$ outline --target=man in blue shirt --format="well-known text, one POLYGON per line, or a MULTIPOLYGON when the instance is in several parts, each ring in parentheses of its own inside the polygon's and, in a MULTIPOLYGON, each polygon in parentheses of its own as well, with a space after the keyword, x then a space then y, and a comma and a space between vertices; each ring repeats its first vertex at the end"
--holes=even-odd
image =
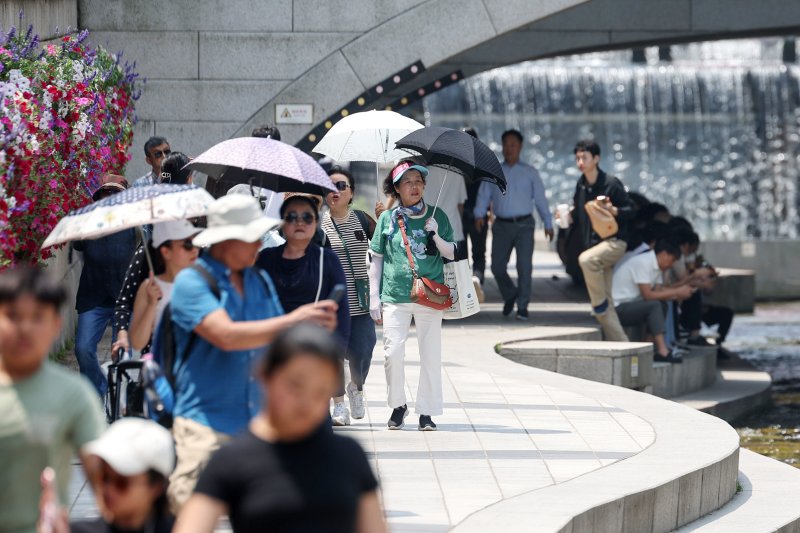
POLYGON ((502 166, 507 182, 507 192, 504 196, 497 187, 486 182, 481 183, 473 211, 476 230, 481 231, 485 223, 485 216, 490 204, 496 217, 492 229, 491 269, 500 289, 504 301, 503 316, 510 315, 516 301, 518 310, 517 320, 528 320, 528 305, 530 298, 535 223, 532 214, 534 204, 545 226, 545 234, 551 242, 554 235, 551 217, 542 181, 537 170, 533 167, 519 161, 524 136, 518 131, 513 129, 503 133, 502 138, 504 161, 502 166), (516 252, 518 287, 514 284, 506 270, 512 250, 516 252))
POLYGON ((217 199, 208 213, 208 228, 193 240, 196 246, 209 248, 196 262, 216 280, 219 296, 215 295, 203 274, 194 269, 185 269, 176 277, 171 300, 172 318, 176 340, 174 433, 178 463, 170 479, 169 496, 172 509, 176 513, 191 494, 200 471, 221 443, 244 430, 261 405, 260 389, 252 369, 276 334, 300 321, 311 321, 332 331, 336 325, 337 304, 329 300, 303 306, 285 316, 271 280, 265 272, 254 267, 264 234, 278 225, 278 220, 265 218, 256 198, 240 195, 230 195, 217 199))

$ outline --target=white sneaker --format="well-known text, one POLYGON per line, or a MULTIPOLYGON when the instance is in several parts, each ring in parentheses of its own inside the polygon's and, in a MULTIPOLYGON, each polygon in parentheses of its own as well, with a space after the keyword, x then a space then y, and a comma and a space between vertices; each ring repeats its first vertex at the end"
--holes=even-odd
POLYGON ((334 404, 334 409, 332 417, 333 426, 350 426, 350 415, 348 410, 343 402, 338 402, 334 404))
POLYGON ((485 303, 485 295, 479 278, 473 275, 472 280, 475 292, 479 303, 485 303))
POLYGON ((363 419, 365 415, 365 403, 363 391, 358 391, 356 386, 353 382, 349 382, 346 389, 350 404, 350 410, 354 419, 363 419))

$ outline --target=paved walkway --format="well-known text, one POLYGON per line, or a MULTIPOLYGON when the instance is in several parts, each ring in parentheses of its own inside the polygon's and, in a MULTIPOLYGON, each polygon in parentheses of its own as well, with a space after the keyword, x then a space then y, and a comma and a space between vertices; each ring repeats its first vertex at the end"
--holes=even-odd
MULTIPOLYGON (((380 355, 377 351, 366 389, 369 402, 368 418, 342 430, 361 442, 381 480, 386 511, 393 531, 445 531, 472 513, 498 501, 549 485, 562 482, 636 454, 650 444, 655 437, 652 428, 640 418, 586 396, 513 378, 495 378, 485 367, 475 368, 469 364, 478 351, 493 359, 493 339, 524 332, 511 322, 505 329, 492 325, 464 327, 453 324, 445 327, 444 382, 445 415, 436 418, 440 431, 420 433, 416 429, 416 416, 409 416, 405 431, 388 431, 385 425, 390 412, 385 403, 385 379, 380 355)), ((419 361, 416 342, 407 345, 407 375, 409 400, 415 397, 419 361)))
MULTIPOLYGON (((419 358, 415 338, 407 345, 407 392, 412 412, 403 431, 387 431, 386 424, 390 411, 385 402, 385 383, 380 344, 376 348, 366 391, 368 402, 367 418, 339 430, 361 442, 381 482, 386 513, 393 531, 445 531, 474 512, 503 499, 549 485, 562 482, 638 453, 655 439, 651 426, 634 415, 586 396, 510 377, 498 378, 491 373, 494 343, 511 337, 524 337, 524 329, 547 325, 593 325, 584 295, 565 277, 555 254, 537 250, 530 323, 502 317, 500 303, 485 303, 479 316, 460 321, 445 322, 443 343, 445 415, 436 418, 439 432, 417 432, 413 410, 419 371, 419 358), (480 368, 470 363, 475 357, 481 358, 480 368)), ((76 465, 72 487, 72 517, 95 515, 94 501, 76 465)), ((487 300, 498 302, 500 298, 493 280, 486 280, 487 300)))

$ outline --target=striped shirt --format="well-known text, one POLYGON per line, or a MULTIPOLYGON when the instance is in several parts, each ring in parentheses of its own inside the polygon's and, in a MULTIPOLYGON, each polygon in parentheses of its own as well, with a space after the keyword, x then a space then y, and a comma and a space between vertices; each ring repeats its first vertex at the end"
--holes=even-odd
POLYGON ((324 213, 321 226, 330 241, 333 250, 339 259, 345 273, 347 283, 348 299, 351 316, 363 315, 369 313, 359 307, 358 298, 355 286, 355 279, 368 279, 367 262, 367 254, 369 243, 366 233, 354 211, 349 210, 347 218, 344 222, 335 221, 341 235, 341 239, 332 220, 330 212, 324 213), (352 266, 352 270, 348 259, 348 252, 352 266))

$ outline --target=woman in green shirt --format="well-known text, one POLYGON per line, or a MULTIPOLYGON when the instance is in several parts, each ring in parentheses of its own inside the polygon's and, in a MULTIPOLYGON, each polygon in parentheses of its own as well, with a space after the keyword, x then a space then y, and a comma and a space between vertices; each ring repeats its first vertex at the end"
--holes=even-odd
POLYGON ((420 356, 420 376, 416 398, 416 412, 420 415, 418 429, 422 431, 437 430, 431 416, 442 414, 441 339, 442 311, 411 302, 412 273, 404 244, 400 221, 404 224, 418 276, 443 283, 443 258, 453 260, 455 253, 452 228, 445 214, 440 210, 426 205, 423 196, 428 169, 406 159, 394 167, 384 182, 384 192, 399 201, 398 207, 383 212, 378 221, 370 247, 372 258, 369 271, 370 281, 370 314, 376 322, 383 325, 385 367, 388 389, 388 405, 394 410, 388 422, 389 429, 401 429, 408 412, 405 393, 405 375, 404 370, 405 344, 408 337, 412 318, 415 322, 420 356), (428 232, 433 232, 432 242, 429 246, 428 232))

